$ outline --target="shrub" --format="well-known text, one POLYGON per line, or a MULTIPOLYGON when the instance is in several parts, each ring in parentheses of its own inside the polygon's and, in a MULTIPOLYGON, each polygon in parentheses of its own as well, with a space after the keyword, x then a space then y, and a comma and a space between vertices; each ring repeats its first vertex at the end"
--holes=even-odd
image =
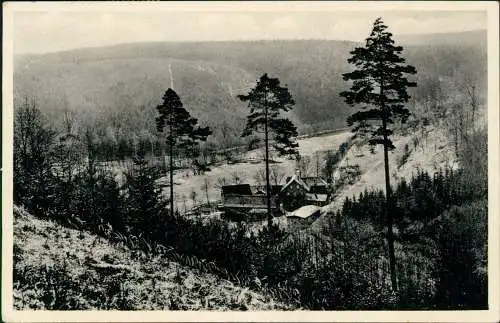
POLYGON ((164 229, 163 220, 166 204, 161 195, 161 190, 157 185, 155 181, 160 177, 160 170, 153 166, 149 166, 143 155, 139 155, 134 158, 134 166, 125 174, 126 178, 124 197, 124 204, 125 212, 122 225, 126 226, 129 231, 138 235, 142 233, 151 239, 157 239, 161 237, 164 229))

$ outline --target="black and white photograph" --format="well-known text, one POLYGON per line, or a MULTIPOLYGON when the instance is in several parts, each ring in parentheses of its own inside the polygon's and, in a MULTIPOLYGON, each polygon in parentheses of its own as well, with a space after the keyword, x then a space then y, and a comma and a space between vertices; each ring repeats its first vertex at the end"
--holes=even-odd
POLYGON ((214 320, 269 321, 380 321, 414 321, 446 321, 448 312, 457 321, 498 321, 498 308, 498 193, 498 2, 286 2, 82 2, 4 2, 2 153, 2 315, 4 321, 207 321, 214 320))

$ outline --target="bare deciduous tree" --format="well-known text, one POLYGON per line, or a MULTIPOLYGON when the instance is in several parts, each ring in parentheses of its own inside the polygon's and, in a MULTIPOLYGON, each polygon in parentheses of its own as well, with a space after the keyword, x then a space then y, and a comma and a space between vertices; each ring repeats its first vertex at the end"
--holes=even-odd
POLYGON ((243 182, 244 178, 243 174, 241 172, 237 171, 233 171, 231 174, 231 179, 233 184, 239 184, 243 182))
POLYGON ((197 192, 193 190, 194 191, 191 191, 190 195, 191 199, 193 202, 193 206, 196 206, 197 196, 197 192))
POLYGON ((183 202, 184 213, 188 212, 187 211, 187 200, 185 195, 183 193, 181 196, 181 199, 183 202))
POLYGON ((475 118, 476 114, 479 104, 478 91, 476 86, 477 85, 468 83, 465 89, 466 91, 467 97, 468 97, 472 112, 472 123, 474 126, 475 122, 475 118))
POLYGON ((206 176, 203 181, 202 189, 204 190, 206 197, 207 205, 210 206, 209 193, 210 182, 208 178, 206 176))
POLYGON ((286 173, 282 171, 282 169, 277 165, 272 165, 270 169, 270 178, 273 184, 276 185, 276 186, 281 184, 286 175, 286 173))
POLYGON ((222 189, 222 187, 228 185, 229 183, 229 181, 224 177, 219 177, 218 179, 217 177, 216 184, 215 182, 214 187, 218 189, 222 189))
POLYGON ((319 151, 316 151, 315 154, 315 159, 316 177, 320 177, 321 169, 321 165, 322 161, 321 159, 321 155, 319 151))
POLYGON ((311 157, 309 156, 301 156, 299 153, 297 156, 297 169, 299 170, 300 174, 300 176, 306 176, 309 174, 309 170, 311 162, 311 157))
POLYGON ((257 186, 261 186, 265 185, 265 178, 266 180, 265 170, 261 169, 258 169, 254 176, 254 179, 257 186))

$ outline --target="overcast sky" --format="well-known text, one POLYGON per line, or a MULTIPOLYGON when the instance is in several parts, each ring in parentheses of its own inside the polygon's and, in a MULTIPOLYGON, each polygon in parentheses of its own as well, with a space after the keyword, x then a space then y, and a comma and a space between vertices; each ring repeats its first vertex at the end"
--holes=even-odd
POLYGON ((126 12, 106 11, 87 11, 81 12, 52 10, 48 12, 23 11, 14 13, 14 53, 43 53, 85 47, 104 46, 113 44, 152 41, 211 41, 234 40, 283 39, 330 39, 359 41, 367 37, 373 22, 380 15, 395 35, 407 34, 445 32, 456 32, 468 30, 487 29, 486 13, 482 11, 297 11, 283 11, 264 12, 248 11, 174 12, 166 10, 126 12))

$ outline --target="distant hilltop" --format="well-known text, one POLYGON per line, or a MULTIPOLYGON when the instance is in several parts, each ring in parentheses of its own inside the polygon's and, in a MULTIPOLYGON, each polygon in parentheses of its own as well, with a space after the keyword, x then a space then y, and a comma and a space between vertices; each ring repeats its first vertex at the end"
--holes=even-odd
MULTIPOLYGON (((120 127, 138 135, 145 129, 153 133, 155 108, 165 90, 170 84, 170 66, 175 79, 175 89, 192 115, 208 123, 217 129, 224 122, 240 130, 245 121, 247 106, 236 98, 237 94, 244 94, 263 72, 275 77, 288 87, 296 102, 295 108, 291 111, 289 117, 297 126, 301 134, 346 127, 345 121, 352 109, 337 95, 349 85, 342 80, 342 74, 350 70, 347 60, 350 51, 359 44, 354 42, 329 40, 268 40, 262 41, 189 42, 158 42, 123 44, 96 48, 85 48, 49 54, 31 55, 18 55, 15 60, 14 87, 15 104, 19 105, 26 96, 35 97, 41 110, 57 123, 65 109, 75 111, 92 125, 99 121, 106 127, 120 116, 120 127), (138 110, 145 123, 137 124, 137 117, 122 117, 138 110)), ((486 76, 486 30, 459 33, 394 36, 400 39, 408 63, 415 66, 418 72, 416 79, 419 86, 412 95, 418 101, 426 97, 426 89, 443 80, 453 83, 457 73, 469 75, 471 79, 478 80, 486 76)))

